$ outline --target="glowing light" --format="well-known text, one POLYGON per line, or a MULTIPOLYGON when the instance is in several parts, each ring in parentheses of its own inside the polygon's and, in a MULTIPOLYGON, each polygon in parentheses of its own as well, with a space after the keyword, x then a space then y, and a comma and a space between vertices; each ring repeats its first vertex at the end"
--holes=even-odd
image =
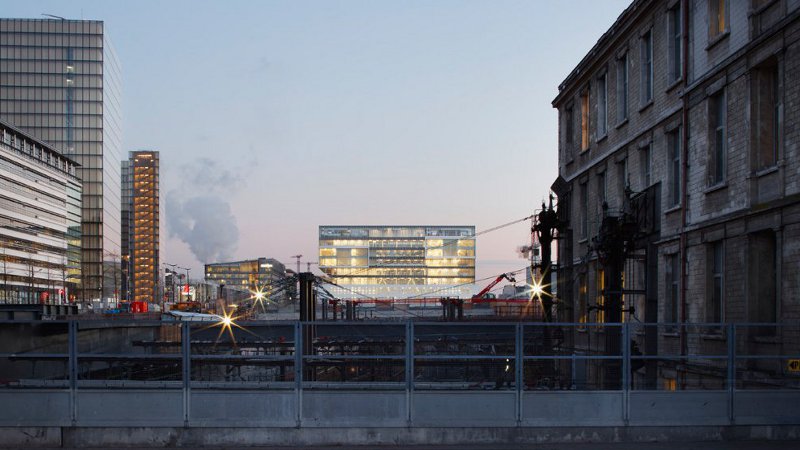
POLYGON ((541 300, 544 295, 551 297, 553 296, 544 289, 549 285, 543 283, 544 277, 538 280, 534 279, 532 284, 527 284, 530 290, 531 295, 530 299, 532 300, 536 299, 541 300))
POLYGON ((230 336, 231 341, 236 348, 237 343, 233 331, 233 327, 235 327, 247 331, 242 327, 235 322, 239 318, 233 316, 233 309, 229 312, 223 311, 222 315, 218 316, 219 321, 215 325, 220 327, 220 329, 216 339, 215 344, 218 343, 222 335, 226 330, 230 336))
POLYGON ((262 285, 261 287, 256 287, 256 289, 250 291, 250 297, 253 301, 253 313, 255 313, 255 309, 259 304, 261 306, 262 312, 265 312, 265 303, 270 302, 269 297, 269 286, 265 289, 262 285))
POLYGON ((533 281, 535 282, 532 286, 532 292, 535 297, 540 298, 544 291, 540 282, 533 281))

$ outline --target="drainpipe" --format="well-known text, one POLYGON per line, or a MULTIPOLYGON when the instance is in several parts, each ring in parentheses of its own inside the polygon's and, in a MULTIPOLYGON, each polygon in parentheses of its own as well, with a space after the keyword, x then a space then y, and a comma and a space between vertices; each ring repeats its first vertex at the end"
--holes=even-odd
MULTIPOLYGON (((688 183, 689 102, 687 89, 688 85, 689 43, 689 0, 682 0, 681 5, 683 34, 682 35, 682 56, 683 61, 682 68, 683 87, 682 100, 682 125, 681 186, 681 220, 680 243, 681 271, 680 282, 681 321, 684 325, 687 321, 687 235, 688 183)), ((685 326, 680 326, 680 338, 681 356, 688 355, 688 346, 685 326)), ((685 377, 680 375, 681 388, 685 387, 685 377)))

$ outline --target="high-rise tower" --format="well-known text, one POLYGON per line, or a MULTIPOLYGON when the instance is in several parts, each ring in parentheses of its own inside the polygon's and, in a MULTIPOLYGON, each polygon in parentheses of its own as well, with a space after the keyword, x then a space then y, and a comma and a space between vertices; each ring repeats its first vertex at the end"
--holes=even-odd
POLYGON ((43 141, 79 164, 76 174, 82 181, 81 231, 82 235, 81 263, 82 287, 76 298, 81 301, 118 296, 121 278, 120 259, 120 169, 121 149, 120 68, 101 21, 22 19, 0 19, 0 118, 43 141))
POLYGON ((162 293, 160 264, 163 260, 162 248, 163 212, 161 198, 159 156, 158 151, 130 151, 128 160, 122 162, 122 236, 123 298, 132 301, 152 302, 161 300, 162 293))

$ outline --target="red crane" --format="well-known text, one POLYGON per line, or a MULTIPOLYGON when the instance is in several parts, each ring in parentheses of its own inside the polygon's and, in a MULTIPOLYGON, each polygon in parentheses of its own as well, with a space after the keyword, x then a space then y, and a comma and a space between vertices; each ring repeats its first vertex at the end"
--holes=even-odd
POLYGON ((500 275, 488 285, 477 294, 472 297, 472 302, 478 302, 483 301, 485 296, 490 290, 504 279, 516 284, 515 278, 510 274, 505 273, 500 275))

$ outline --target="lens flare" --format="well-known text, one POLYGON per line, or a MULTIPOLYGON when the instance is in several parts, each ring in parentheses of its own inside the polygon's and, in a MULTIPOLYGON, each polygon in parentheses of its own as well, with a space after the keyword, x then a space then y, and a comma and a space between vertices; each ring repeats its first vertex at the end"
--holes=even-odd
POLYGON ((534 279, 532 284, 526 284, 530 290, 530 300, 541 300, 543 296, 547 296, 552 297, 552 295, 544 289, 549 285, 543 283, 543 278, 537 279, 539 280, 534 279))

